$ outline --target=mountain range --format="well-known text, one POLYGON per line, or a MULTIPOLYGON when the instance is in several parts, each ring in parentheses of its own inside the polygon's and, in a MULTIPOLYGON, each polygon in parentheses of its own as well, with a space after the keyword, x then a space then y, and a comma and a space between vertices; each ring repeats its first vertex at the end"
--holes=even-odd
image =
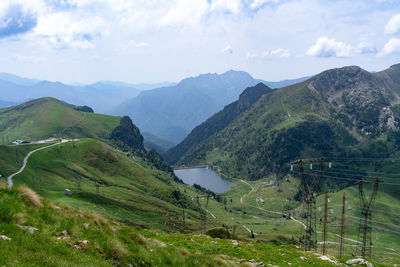
POLYGON ((370 157, 376 153, 381 157, 386 157, 399 149, 400 141, 399 127, 400 119, 400 63, 380 72, 370 73, 356 66, 352 66, 328 70, 302 82, 275 90, 260 90, 249 88, 244 92, 253 94, 254 103, 250 103, 242 112, 233 112, 240 105, 241 99, 225 108, 198 126, 178 145, 167 152, 164 156, 168 162, 177 166, 211 165, 229 177, 257 179, 286 170, 289 163, 296 158, 309 157, 370 157))
POLYGON ((92 107, 96 112, 107 113, 127 99, 134 97, 142 90, 149 90, 163 86, 170 86, 176 84, 167 82, 148 84, 144 83, 134 84, 112 81, 102 81, 91 84, 76 84, 70 85, 59 82, 43 81, 36 79, 25 78, 12 74, 4 72, 0 74, 0 88, 1 96, 0 107, 6 107, 38 98, 45 97, 53 97, 71 103, 78 105, 86 105, 92 107))
MULTIPOLYGON (((91 84, 65 84, 60 82, 44 81, 37 79, 25 78, 5 72, 0 73, 0 107, 8 107, 16 104, 43 97, 52 97, 81 106, 89 106, 96 112, 105 114, 128 115, 135 118, 135 122, 141 126, 148 145, 162 152, 179 142, 189 133, 192 128, 206 119, 225 105, 231 102, 240 94, 243 89, 260 81, 253 78, 245 72, 230 71, 224 74, 207 74, 192 78, 185 79, 178 84, 171 82, 163 82, 150 84, 146 83, 138 83, 134 84, 115 81, 102 81, 91 84), (183 100, 184 105, 175 105, 183 100), (227 81, 232 79, 232 85, 227 81)), ((263 82, 274 88, 299 81, 305 78, 286 80, 278 82, 263 82)))
POLYGON ((194 77, 185 79, 174 86, 159 88, 148 91, 143 91, 136 97, 126 101, 116 108, 112 113, 116 115, 129 115, 140 128, 145 136, 150 135, 155 136, 171 143, 176 144, 183 140, 193 128, 236 99, 245 88, 255 85, 261 81, 274 88, 304 80, 305 78, 275 82, 268 82, 256 79, 246 72, 231 70, 221 74, 204 74, 194 77))

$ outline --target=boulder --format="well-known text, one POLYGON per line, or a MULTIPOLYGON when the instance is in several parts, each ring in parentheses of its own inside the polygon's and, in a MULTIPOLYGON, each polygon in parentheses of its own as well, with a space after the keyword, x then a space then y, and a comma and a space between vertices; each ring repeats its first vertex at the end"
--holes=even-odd
POLYGON ((4 240, 8 241, 12 241, 10 240, 12 239, 4 235, 0 235, 0 241, 4 240))
POLYGON ((373 264, 361 258, 357 258, 355 259, 351 259, 346 261, 346 264, 350 265, 354 264, 365 265, 368 267, 373 267, 373 264))

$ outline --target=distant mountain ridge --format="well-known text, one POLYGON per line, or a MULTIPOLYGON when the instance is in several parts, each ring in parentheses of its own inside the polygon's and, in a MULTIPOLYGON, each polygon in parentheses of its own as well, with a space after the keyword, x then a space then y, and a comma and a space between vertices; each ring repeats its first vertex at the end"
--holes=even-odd
POLYGON ((43 81, 29 80, 30 82, 24 82, 23 77, 19 80, 13 76, 15 78, 8 80, 2 80, 0 74, 0 91, 2 94, 2 100, 9 102, 17 102, 19 103, 42 97, 53 97, 77 105, 86 105, 92 107, 97 112, 106 113, 115 106, 121 103, 124 99, 136 96, 140 91, 132 87, 126 87, 110 85, 101 83, 97 83, 92 85, 78 86, 67 85, 60 82, 43 81), (9 81, 14 79, 14 82, 9 81))
MULTIPOLYGON (((151 147, 156 147, 158 151, 163 152, 186 137, 193 127, 202 122, 215 113, 222 109, 224 105, 234 101, 245 88, 256 84, 262 80, 255 79, 245 72, 232 70, 221 74, 205 74, 182 80, 179 85, 173 82, 164 82, 151 84, 141 83, 134 84, 115 81, 102 81, 87 85, 77 84, 73 85, 43 80, 24 78, 8 73, 0 73, 0 90, 2 94, 0 107, 6 107, 43 97, 53 97, 76 105, 92 107, 96 113, 123 115, 128 115, 136 121, 146 133, 152 135, 152 141, 145 141, 151 147), (133 99, 140 94, 141 90, 145 92, 137 101, 133 99)), ((272 88, 280 86, 280 82, 273 82, 262 81, 272 88)), ((287 80, 282 83, 293 82, 297 80, 287 80)))
POLYGON ((308 79, 312 77, 313 76, 307 76, 303 77, 295 79, 288 79, 280 81, 268 81, 260 80, 260 82, 261 82, 273 89, 284 87, 294 84, 299 83, 308 79))
POLYGON ((221 74, 202 74, 198 76, 184 79, 175 86, 159 88, 148 91, 143 91, 136 97, 127 101, 113 111, 115 115, 129 115, 133 120, 144 132, 148 132, 158 137, 176 144, 185 138, 188 133, 196 126, 221 109, 227 104, 234 101, 246 87, 253 86, 259 82, 247 73, 242 71, 235 71, 231 70, 221 74))
POLYGON ((262 83, 258 83, 256 86, 245 89, 240 95, 238 100, 224 107, 224 109, 220 111, 198 126, 194 128, 188 136, 180 143, 166 152, 163 157, 169 164, 175 164, 184 153, 208 138, 225 127, 254 104, 262 95, 272 92, 272 89, 262 83))
MULTIPOLYGON (((166 159, 178 166, 212 165, 228 177, 256 179, 262 178, 270 174, 285 171, 288 163, 297 158, 312 157, 370 157, 376 153, 385 158, 400 149, 400 63, 380 72, 370 73, 356 66, 351 66, 328 70, 302 82, 275 90, 268 94, 264 94, 248 109, 231 121, 225 120, 225 127, 204 139, 195 139, 200 142, 190 142, 194 139, 191 134, 180 144, 166 153, 166 159)), ((211 118, 207 122, 207 128, 219 127, 221 121, 215 121, 216 125, 211 118)), ((204 123, 196 128, 204 127, 204 123)))

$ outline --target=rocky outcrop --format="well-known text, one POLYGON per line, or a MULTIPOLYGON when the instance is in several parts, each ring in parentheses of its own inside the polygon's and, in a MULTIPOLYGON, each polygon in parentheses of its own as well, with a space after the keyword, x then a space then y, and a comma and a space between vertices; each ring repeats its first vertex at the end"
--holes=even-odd
POLYGON ((128 116, 123 116, 120 121, 120 125, 115 128, 112 132, 110 136, 110 139, 116 142, 118 145, 127 146, 130 148, 142 150, 144 149, 143 141, 143 137, 140 133, 140 130, 134 125, 132 121, 128 116))

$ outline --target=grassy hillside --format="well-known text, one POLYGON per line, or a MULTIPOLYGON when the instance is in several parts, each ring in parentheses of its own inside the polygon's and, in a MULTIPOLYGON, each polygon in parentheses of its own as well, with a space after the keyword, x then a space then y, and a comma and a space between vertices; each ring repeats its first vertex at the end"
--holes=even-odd
MULTIPOLYGON (((227 224, 231 231, 236 224, 236 233, 249 236, 246 228, 253 230, 256 239, 266 243, 278 245, 285 244, 299 244, 299 239, 305 230, 300 223, 288 218, 290 216, 305 223, 303 206, 295 198, 299 185, 299 180, 295 177, 287 176, 284 180, 275 181, 275 177, 253 181, 245 181, 235 180, 230 190, 222 195, 227 200, 226 204, 214 201, 210 201, 208 210, 217 217, 208 220, 227 224), (257 201, 257 198, 262 198, 264 202, 257 201)), ((382 185, 378 193, 372 215, 373 259, 381 263, 390 264, 400 264, 400 230, 398 225, 400 200, 389 192, 393 186, 387 185, 382 185)), ((329 193, 328 212, 328 256, 338 256, 339 228, 341 216, 341 208, 343 192, 346 192, 345 229, 345 244, 344 255, 349 256, 355 253, 355 247, 357 243, 360 209, 358 189, 355 185, 344 190, 329 193)), ((322 224, 319 219, 323 217, 324 195, 320 195, 317 200, 317 241, 322 241, 322 224)), ((366 196, 370 197, 371 189, 366 185, 366 196)), ((321 242, 317 247, 317 251, 321 252, 321 242)), ((205 205, 206 200, 201 198, 200 202, 205 205)))
POLYGON ((301 83, 278 89, 262 97, 248 109, 222 129, 214 133, 206 139, 192 145, 180 152, 181 156, 176 162, 176 166, 202 165, 206 164, 211 165, 228 177, 252 179, 259 179, 287 169, 287 164, 294 159, 310 157, 357 157, 362 156, 369 157, 373 151, 379 149, 377 144, 384 144, 383 149, 380 153, 388 156, 399 148, 399 110, 397 102, 399 85, 394 77, 393 72, 400 74, 398 66, 394 66, 382 73, 372 74, 354 66, 337 69, 329 70, 301 83))
MULTIPOLYGON (((121 221, 141 225, 162 227, 167 212, 176 213, 181 213, 181 204, 190 209, 193 205, 178 194, 174 192, 174 177, 170 174, 156 169, 153 163, 146 159, 130 153, 124 153, 115 149, 104 143, 93 139, 82 139, 81 141, 54 146, 34 153, 29 159, 26 169, 20 174, 14 177, 14 184, 27 184, 42 195, 61 203, 66 203, 76 207, 99 211, 104 214, 117 218, 121 221), (73 191, 72 197, 64 195, 65 188, 73 191), (78 183, 80 183, 82 193, 77 195, 78 183), (96 195, 96 184, 99 185, 100 194, 96 195)), ((19 164, 15 163, 15 149, 7 146, 0 146, 0 154, 11 159, 0 161, 0 170, 5 170, 5 175, 9 175, 21 165, 22 159, 19 164)), ((36 148, 36 146, 19 146, 21 158, 29 149, 36 148)))
MULTIPOLYGON (((11 240, 0 240, 0 248, 3 252, 0 262, 3 266, 124 266, 130 264, 134 266, 249 266, 253 260, 279 266, 286 266, 290 264, 297 266, 334 266, 334 264, 322 260, 312 253, 305 253, 293 246, 273 246, 260 243, 239 240, 236 246, 231 240, 215 239, 206 236, 173 234, 169 235, 155 230, 147 230, 122 225, 95 213, 74 209, 66 205, 53 202, 47 199, 39 199, 36 193, 25 187, 8 190, 2 185, 0 189, 0 233, 11 240)), ((381 265, 374 263, 376 267, 381 265)))
POLYGON ((51 137, 89 137, 103 139, 107 139, 114 128, 118 126, 120 121, 119 117, 103 115, 92 113, 77 111, 75 106, 66 103, 53 98, 42 98, 30 101, 23 104, 4 109, 0 109, 0 134, 4 139, 5 143, 8 139, 10 142, 16 139, 35 140, 51 137))
MULTIPOLYGON (((23 204, 16 190, 0 190, 1 202, 0 213, 9 217, 0 226, 1 233, 24 245, 16 247, 14 243, 0 242, 1 248, 10 250, 3 262, 23 265, 30 257, 12 257, 18 253, 34 250, 32 265, 55 265, 59 252, 67 256, 60 257, 62 265, 69 266, 73 260, 75 265, 104 266, 123 262, 129 264, 180 266, 196 265, 236 266, 251 259, 284 267, 289 262, 298 266, 323 266, 327 265, 310 252, 306 254, 295 247, 301 231, 301 224, 282 216, 289 213, 297 219, 301 219, 301 209, 294 196, 299 185, 297 179, 291 178, 276 182, 274 176, 253 182, 234 181, 230 191, 222 194, 220 202, 210 199, 207 209, 207 228, 224 225, 238 236, 239 245, 235 247, 230 240, 213 239, 203 236, 193 235, 199 232, 199 210, 196 204, 196 197, 200 194, 200 207, 205 208, 206 198, 191 186, 173 182, 173 176, 155 169, 147 159, 118 151, 99 141, 91 139, 81 139, 73 148, 72 143, 66 143, 42 150, 32 155, 24 172, 14 177, 14 185, 26 184, 46 198, 42 207, 36 208, 23 204), (185 235, 179 234, 181 230, 182 202, 186 207, 185 231, 193 233, 185 235), (15 224, 36 227, 40 230, 32 236, 15 224), (69 233, 71 242, 57 240, 65 229, 69 233), (73 245, 81 245, 83 240, 90 241, 87 249, 76 249, 73 245), (172 235, 168 235, 167 212, 171 218, 172 235), (138 228, 131 228, 125 225, 138 225, 155 230, 142 230, 138 228), (248 229, 254 230, 256 243, 251 241, 248 229), (77 181, 80 177, 82 194, 77 194, 77 181), (96 215, 90 215, 91 210, 103 214, 108 220, 96 215), (72 190, 72 196, 63 195, 65 187, 72 190), (100 195, 96 195, 96 182, 100 183, 100 195), (256 201, 257 196, 266 200, 262 204, 256 201), (174 197, 174 191, 180 192, 179 199, 174 197), (6 201, 19 202, 15 206, 6 201), (83 226, 90 223, 89 231, 83 226), (45 252, 49 257, 40 259, 45 252), (307 257, 305 262, 299 257, 307 257)), ((374 248, 374 257, 378 262, 397 263, 398 240, 390 231, 379 233, 379 250, 374 248), (380 249, 386 247, 394 250, 380 249)), ((380 193, 377 200, 386 204, 376 206, 395 215, 400 204, 395 198, 380 193)), ((21 163, 17 164, 13 161, 14 147, 0 146, 0 154, 9 158, 4 164, 16 169, 21 163)), ((355 207, 351 215, 356 222, 347 222, 346 236, 355 239, 358 212, 355 207)), ((357 192, 349 193, 349 205, 357 206, 357 192)), ((21 156, 38 146, 19 146, 21 156)), ((330 245, 329 250, 330 257, 337 255, 337 249, 330 245)), ((337 209, 337 199, 341 196, 340 191, 330 204, 337 209)), ((382 222, 394 224, 397 217, 391 217, 382 222)), ((396 230, 394 226, 383 226, 388 230, 396 230)), ((331 234, 331 241, 337 242, 335 235, 331 234)), ((338 231, 334 225, 329 231, 338 231)), ((0 169, 6 169, 3 164, 0 169)))

